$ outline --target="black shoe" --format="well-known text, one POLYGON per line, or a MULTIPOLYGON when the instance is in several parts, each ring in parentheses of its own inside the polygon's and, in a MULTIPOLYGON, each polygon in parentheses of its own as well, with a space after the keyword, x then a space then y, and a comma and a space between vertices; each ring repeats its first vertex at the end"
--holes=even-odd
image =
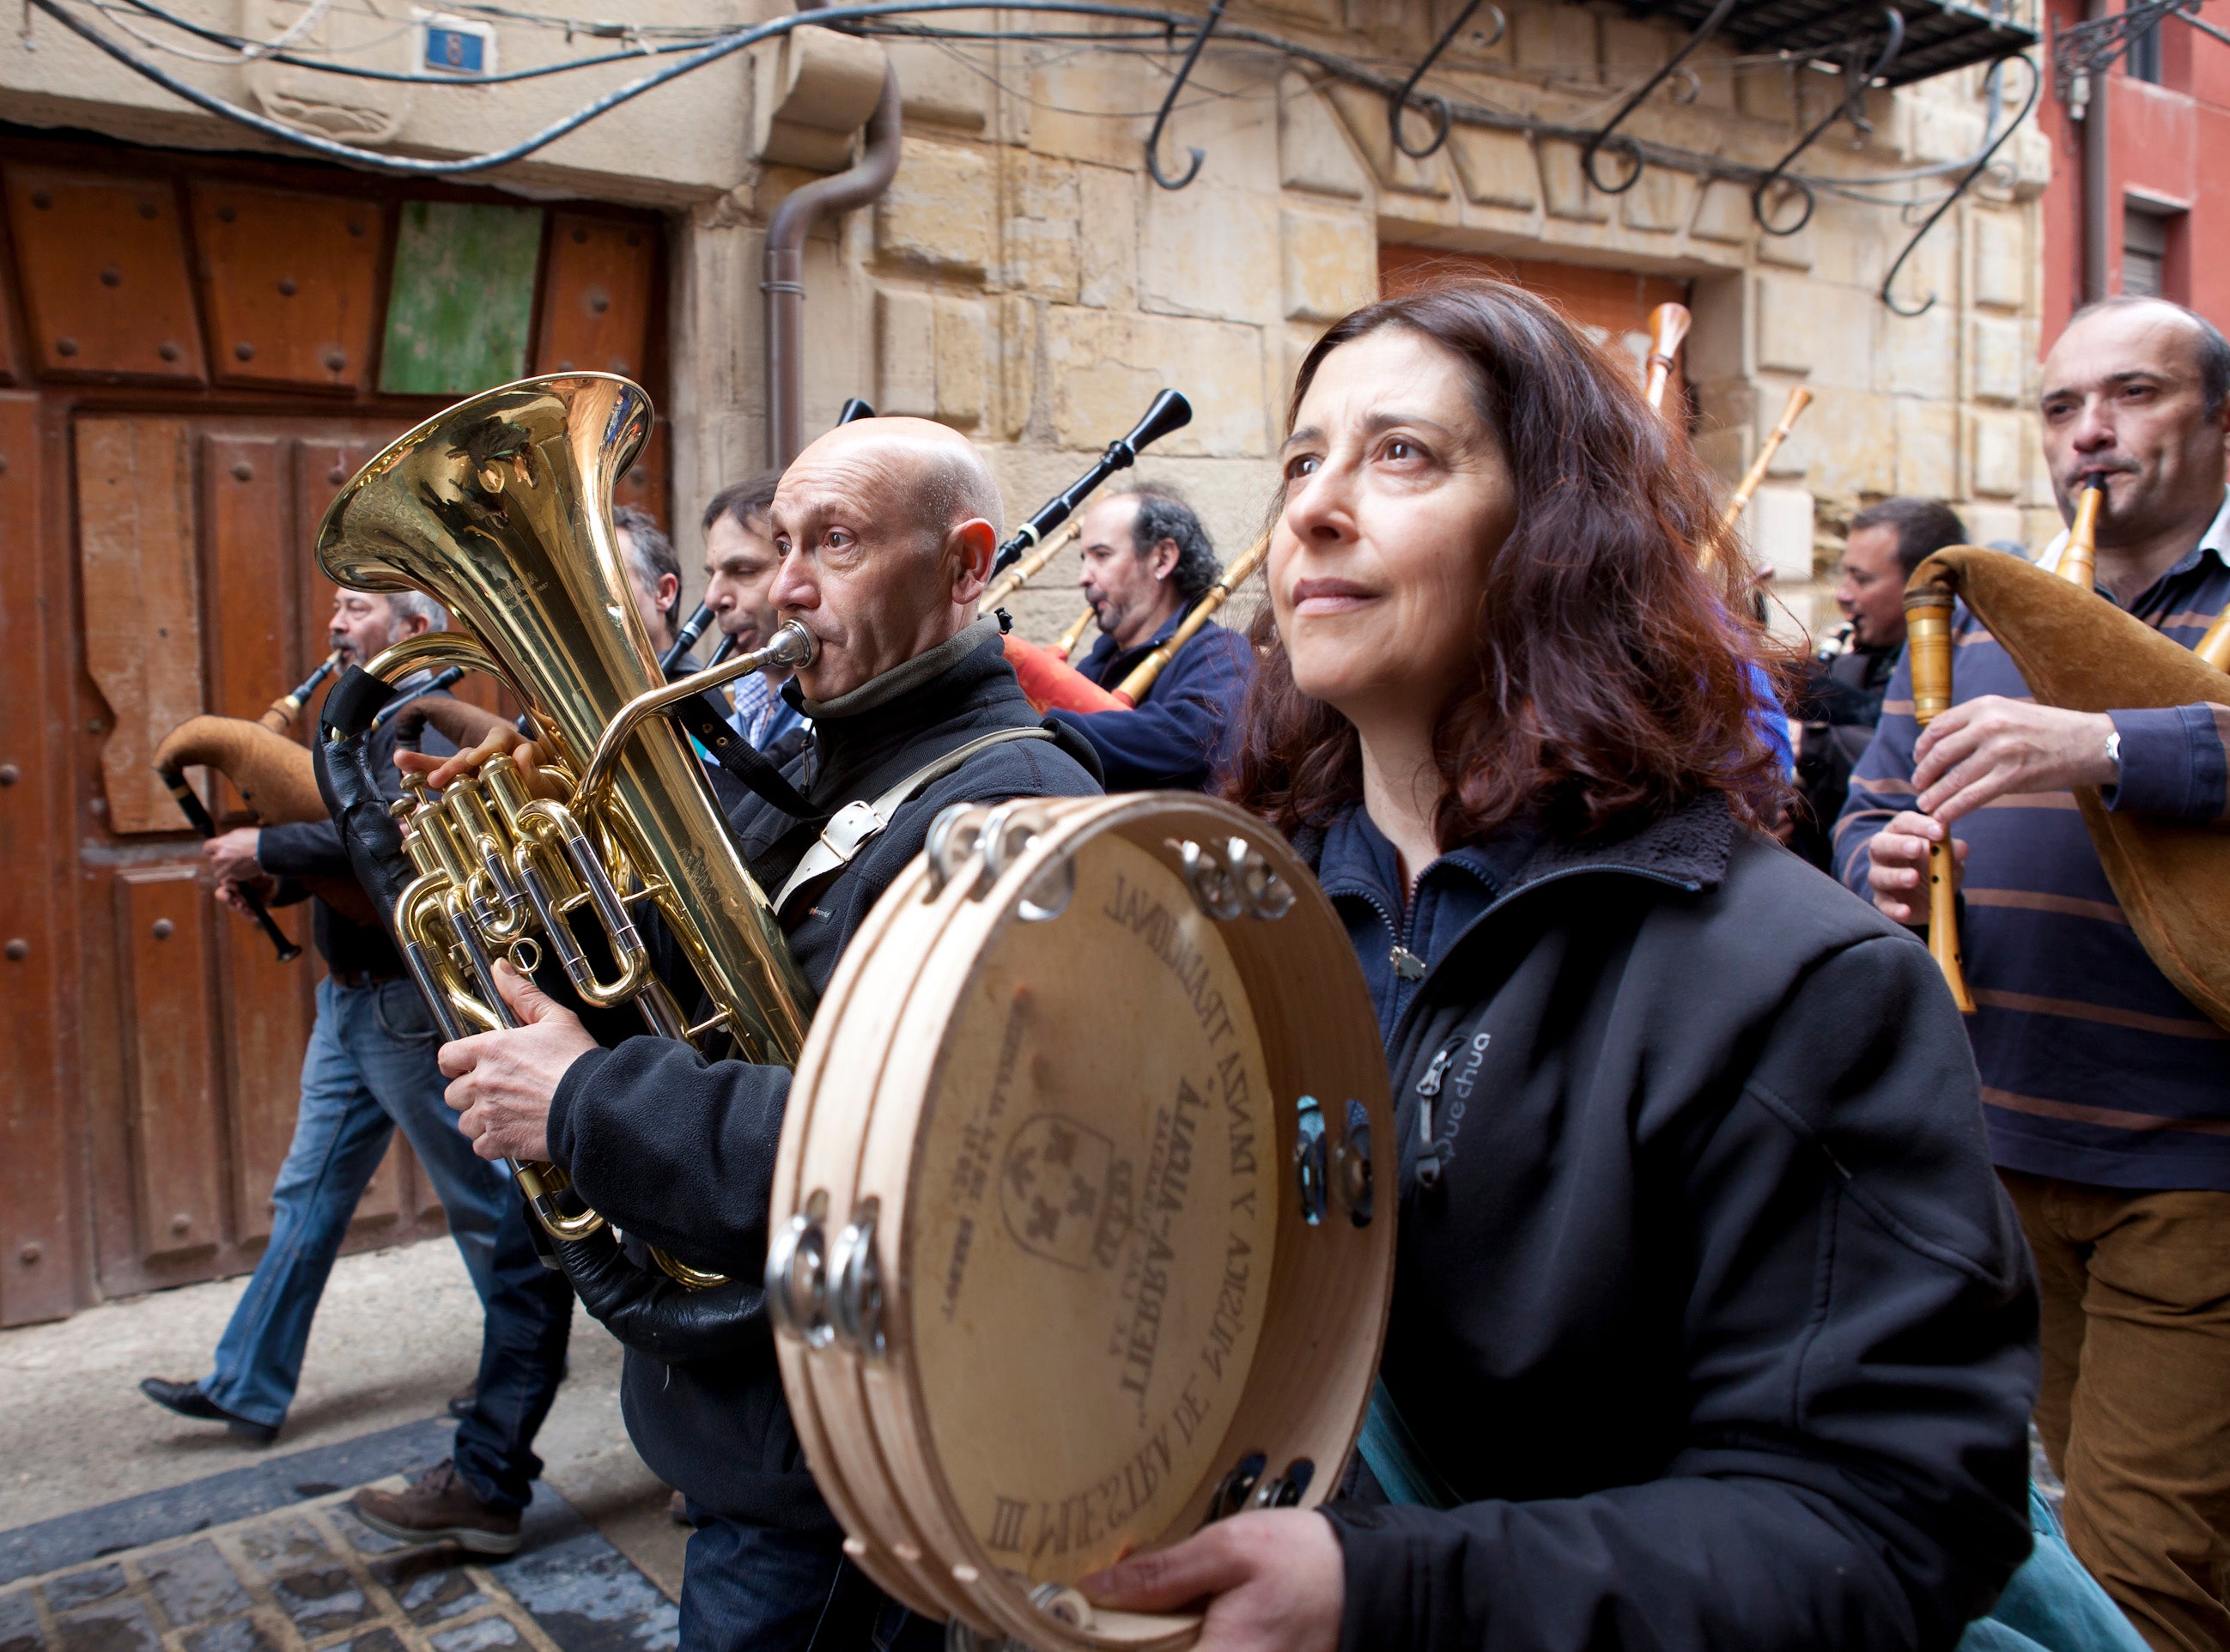
POLYGON ((194 1383, 181 1383, 158 1378, 147 1378, 139 1384, 140 1390, 148 1398, 177 1414, 195 1420, 224 1423, 231 1433, 248 1438, 259 1445, 270 1443, 279 1434, 279 1425, 256 1423, 231 1414, 220 1407, 194 1383))
POLYGON ((446 1409, 449 1415, 461 1420, 469 1417, 475 1407, 477 1397, 477 1388, 475 1383, 467 1385, 447 1401, 446 1409))

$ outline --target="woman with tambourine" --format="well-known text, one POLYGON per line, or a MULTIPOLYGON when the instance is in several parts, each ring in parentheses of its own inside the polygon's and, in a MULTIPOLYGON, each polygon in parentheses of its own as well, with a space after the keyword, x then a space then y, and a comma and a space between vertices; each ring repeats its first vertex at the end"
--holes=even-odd
POLYGON ((1205 1648, 1946 1647, 1991 1603, 2028 1550, 2026 1424, 2038 1381, 2035 1292, 2025 1248, 1987 1160, 1975 1073, 1957 1014, 1924 948, 1761 832, 1783 784, 1754 718, 1741 575, 1704 468, 1613 365, 1551 308, 1513 287, 1477 282, 1373 305, 1334 326, 1299 369, 1241 752, 1228 793, 1291 835, 1339 908, 1372 987, 1392 1069, 1401 1151, 1398 1268, 1380 1390, 1347 1494, 1322 1511, 1245 1513, 1087 1582, 1103 1604, 1154 1610, 1209 1599, 1205 1648))

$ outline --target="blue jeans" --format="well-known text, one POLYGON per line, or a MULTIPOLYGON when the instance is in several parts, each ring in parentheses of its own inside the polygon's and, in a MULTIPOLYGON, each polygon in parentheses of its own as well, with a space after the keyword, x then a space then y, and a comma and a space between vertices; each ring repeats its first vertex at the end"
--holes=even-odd
POLYGON ((680 1652, 942 1652, 944 1627, 911 1612, 883 1593, 841 1553, 841 1533, 799 1532, 711 1514, 693 1503, 688 1507, 694 1531, 687 1543, 680 1613, 680 1652))
POLYGON ((297 1388, 311 1321, 358 1202, 400 1126, 440 1196, 453 1237, 484 1304, 494 1297, 498 1229, 505 1211, 521 1204, 501 1169, 476 1157, 442 1097, 446 1086, 437 1067, 438 1030, 416 986, 407 979, 345 989, 327 979, 318 987, 317 1013, 305 1057, 296 1132, 274 1189, 274 1217, 267 1245, 217 1347, 215 1370, 199 1386, 219 1407, 247 1420, 274 1426, 282 1421, 297 1388))

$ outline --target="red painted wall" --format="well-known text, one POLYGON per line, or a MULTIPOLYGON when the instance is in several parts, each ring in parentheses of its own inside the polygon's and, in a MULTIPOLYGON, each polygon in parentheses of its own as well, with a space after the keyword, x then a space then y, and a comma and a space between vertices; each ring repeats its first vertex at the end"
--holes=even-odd
MULTIPOLYGON (((2131 192, 2185 210, 2171 221, 2162 275, 2163 295, 2188 304, 2221 326, 2230 327, 2230 48, 2170 17, 2161 24, 2162 81, 2157 85, 2133 80, 2119 64, 2110 75, 2110 190, 2117 214, 2111 235, 2113 291, 2121 291, 2121 206, 2131 192)), ((2053 177, 2043 201, 2046 247, 2043 344, 2048 348, 2082 299, 2082 196, 2081 131, 2048 87, 2040 107, 2040 122, 2053 145, 2053 177)), ((2048 24, 2054 33, 2082 20, 2082 0, 2046 0, 2048 24)))

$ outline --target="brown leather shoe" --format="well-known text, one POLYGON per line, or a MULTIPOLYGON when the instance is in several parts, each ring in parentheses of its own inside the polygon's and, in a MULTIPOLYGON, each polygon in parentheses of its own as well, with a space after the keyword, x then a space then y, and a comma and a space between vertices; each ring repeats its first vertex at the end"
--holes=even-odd
POLYGON ((517 1511, 499 1509, 484 1503, 456 1472, 453 1460, 445 1460, 423 1474, 400 1493, 365 1488, 350 1500, 354 1513, 374 1530, 406 1544, 451 1540, 471 1552, 498 1555, 512 1554, 521 1546, 520 1517, 517 1511))

